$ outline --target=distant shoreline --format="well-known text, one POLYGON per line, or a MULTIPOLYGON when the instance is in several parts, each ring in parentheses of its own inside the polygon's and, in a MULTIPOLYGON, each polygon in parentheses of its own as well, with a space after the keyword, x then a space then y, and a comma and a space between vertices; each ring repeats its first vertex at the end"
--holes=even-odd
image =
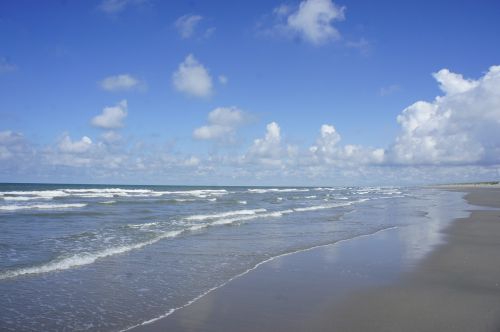
POLYGON ((448 189, 446 188, 453 189, 458 189, 465 188, 463 189, 472 188, 500 188, 500 182, 498 181, 490 181, 486 182, 476 182, 466 183, 444 184, 439 184, 430 186, 428 186, 433 188, 448 189))

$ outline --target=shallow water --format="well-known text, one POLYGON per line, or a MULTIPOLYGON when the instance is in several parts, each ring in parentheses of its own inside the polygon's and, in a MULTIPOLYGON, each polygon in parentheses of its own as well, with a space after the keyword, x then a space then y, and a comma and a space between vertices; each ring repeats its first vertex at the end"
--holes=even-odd
MULTIPOLYGON (((74 330, 121 330, 162 315, 187 303, 198 296, 271 257, 378 231, 383 229, 420 223, 429 223, 429 232, 433 233, 454 218, 462 216, 465 205, 461 193, 447 192, 432 189, 387 187, 313 188, 183 187, 159 186, 9 185, 0 185, 0 312, 0 330, 15 330, 65 329, 74 330)), ((420 243, 422 256, 430 245, 420 243)), ((429 236, 435 243, 440 240, 429 236)))

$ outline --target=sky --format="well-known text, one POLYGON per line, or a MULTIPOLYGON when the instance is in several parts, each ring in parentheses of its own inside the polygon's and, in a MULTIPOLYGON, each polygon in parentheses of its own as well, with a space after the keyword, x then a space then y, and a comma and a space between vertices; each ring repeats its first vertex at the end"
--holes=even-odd
POLYGON ((0 182, 35 182, 200 185, 402 185, 498 180, 500 176, 500 5, 496 0, 456 1, 362 1, 358 0, 240 1, 207 0, 179 1, 139 0, 47 1, 0 1, 0 182))

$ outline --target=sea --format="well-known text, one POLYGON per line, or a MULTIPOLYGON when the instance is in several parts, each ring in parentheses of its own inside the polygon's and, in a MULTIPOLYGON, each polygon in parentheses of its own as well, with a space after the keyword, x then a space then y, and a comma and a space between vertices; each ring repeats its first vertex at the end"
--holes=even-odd
POLYGON ((0 331, 121 331, 165 317, 262 264, 277 257, 376 233, 389 229, 427 223, 427 231, 410 241, 410 245, 420 248, 422 257, 434 245, 439 243, 438 231, 454 219, 463 216, 467 207, 462 193, 417 187, 225 187, 24 184, 0 184, 0 331))

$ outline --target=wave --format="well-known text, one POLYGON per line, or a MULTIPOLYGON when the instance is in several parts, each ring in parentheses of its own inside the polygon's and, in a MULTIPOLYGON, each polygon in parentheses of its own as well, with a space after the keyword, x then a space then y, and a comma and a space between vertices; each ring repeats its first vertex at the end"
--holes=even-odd
MULTIPOLYGON (((0 196, 4 199, 11 199, 15 200, 16 197, 20 197, 36 199, 51 199, 57 197, 62 197, 70 195, 62 190, 45 190, 41 191, 14 191, 0 192, 0 196)), ((26 199, 20 199, 23 200, 28 200, 26 199)))
POLYGON ((266 212, 266 209, 255 209, 251 210, 241 210, 231 211, 215 214, 197 215, 189 216, 183 219, 190 221, 201 221, 209 219, 213 219, 242 215, 252 215, 263 212, 266 212))
POLYGON ((232 224, 236 222, 251 220, 259 218, 263 218, 270 217, 275 218, 283 216, 284 214, 293 213, 294 211, 290 209, 288 210, 277 211, 266 213, 256 214, 244 216, 235 217, 231 218, 222 218, 212 222, 208 225, 227 225, 232 224))
POLYGON ((48 199, 52 199, 52 197, 45 197, 27 196, 5 196, 1 198, 6 201, 28 201, 33 200, 48 199))
POLYGON ((165 195, 170 195, 193 196, 200 198, 206 198, 228 194, 228 191, 224 189, 207 189, 176 191, 157 191, 149 189, 134 189, 112 188, 82 188, 80 189, 67 189, 47 190, 25 191, 10 191, 0 192, 0 196, 5 200, 24 201, 42 199, 51 199, 65 197, 99 198, 128 197, 159 197, 165 195))
POLYGON ((249 189, 246 191, 253 193, 260 193, 279 192, 306 192, 310 191, 310 189, 306 189, 290 188, 282 188, 284 189, 278 188, 270 188, 262 189, 259 188, 255 189, 249 189))
POLYGON ((110 201, 106 201, 98 202, 101 204, 114 204, 117 202, 114 200, 108 200, 110 201))
POLYGON ((347 206, 360 202, 368 200, 366 199, 363 200, 354 201, 343 203, 335 203, 327 204, 281 210, 268 212, 266 209, 242 210, 230 211, 218 214, 198 215, 190 216, 183 219, 187 221, 203 221, 208 220, 209 222, 204 226, 223 225, 227 225, 239 222, 262 218, 270 217, 273 218, 280 217, 286 214, 290 214, 296 212, 304 212, 325 209, 329 209, 347 206))
POLYGON ((163 239, 177 236, 185 230, 177 230, 175 231, 169 231, 155 237, 147 241, 142 242, 126 246, 112 247, 99 252, 78 254, 68 257, 55 260, 39 266, 28 267, 0 273, 0 280, 17 277, 22 275, 46 273, 55 271, 64 270, 91 264, 95 262, 96 260, 110 256, 127 252, 132 250, 139 249, 143 247, 157 242, 163 239))
POLYGON ((25 210, 36 209, 42 209, 55 210, 60 209, 75 208, 79 208, 87 206, 87 204, 83 203, 76 203, 74 204, 46 204, 24 205, 8 205, 0 206, 0 210, 9 211, 25 210))
MULTIPOLYGON (((65 270, 91 264, 100 259, 124 253, 151 245, 163 239, 176 237, 185 232, 194 231, 214 226, 225 225, 261 218, 276 218, 296 212, 301 212, 345 206, 368 200, 368 199, 359 200, 343 203, 319 205, 306 207, 274 211, 268 211, 264 209, 242 210, 230 211, 222 213, 205 215, 196 215, 190 216, 184 219, 190 221, 203 221, 207 220, 209 222, 191 225, 183 229, 166 231, 155 235, 151 239, 133 244, 108 248, 98 252, 84 253, 77 254, 67 257, 62 257, 41 265, 22 268, 0 273, 0 280, 4 279, 13 278, 24 275, 47 273, 57 271, 65 270)), ((42 208, 75 207, 82 207, 87 204, 48 204, 44 205, 33 205, 28 208, 36 208, 42 206, 42 208)), ((160 221, 141 224, 129 225, 127 227, 145 229, 159 225, 160 221)), ((5 206, 1 206, 0 208, 5 208, 5 206)), ((29 206, 21 206, 25 208, 29 206)))
POLYGON ((160 222, 148 222, 150 223, 135 224, 131 224, 127 225, 127 227, 132 228, 143 229, 156 226, 160 224, 160 222))
POLYGON ((181 195, 193 196, 201 198, 207 198, 211 196, 220 196, 225 195, 229 193, 227 190, 223 189, 198 189, 200 190, 196 190, 174 191, 164 191, 160 193, 164 194, 181 195))
POLYGON ((358 203, 369 200, 367 199, 362 199, 360 200, 343 203, 336 203, 320 205, 306 207, 294 208, 293 210, 297 212, 303 212, 319 210, 325 209, 329 209, 348 206, 353 204, 358 203))
POLYGON ((320 191, 336 191, 341 190, 346 188, 340 188, 324 187, 315 187, 317 188, 313 188, 313 190, 320 191))

